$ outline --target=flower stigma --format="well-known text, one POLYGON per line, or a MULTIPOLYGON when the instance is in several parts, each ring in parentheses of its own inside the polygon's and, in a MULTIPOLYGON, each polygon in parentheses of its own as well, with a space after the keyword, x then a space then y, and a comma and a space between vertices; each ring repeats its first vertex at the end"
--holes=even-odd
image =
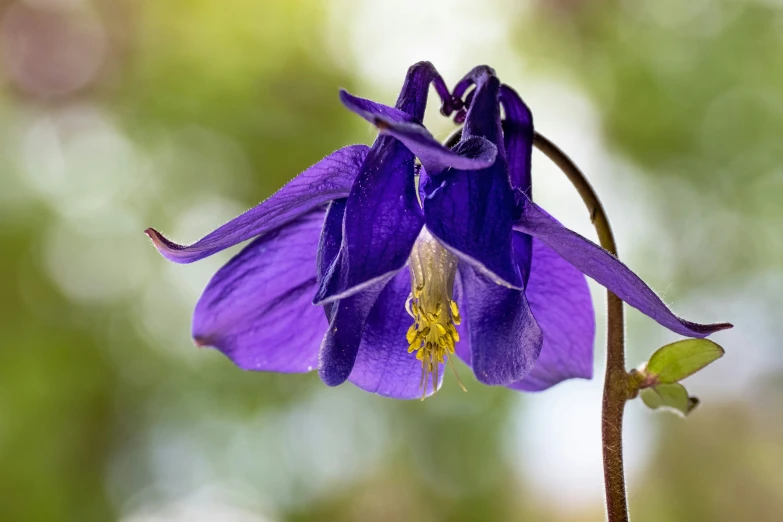
POLYGON ((406 335, 409 353, 416 352, 416 358, 421 361, 422 367, 420 386, 424 400, 428 381, 432 376, 432 392, 436 393, 440 375, 440 365, 450 361, 460 387, 467 391, 458 376, 452 357, 455 352, 455 343, 459 341, 459 335, 455 327, 461 322, 458 306, 453 297, 453 291, 457 265, 457 257, 441 245, 424 226, 411 251, 409 263, 411 272, 412 290, 406 302, 406 309, 414 320, 406 335))

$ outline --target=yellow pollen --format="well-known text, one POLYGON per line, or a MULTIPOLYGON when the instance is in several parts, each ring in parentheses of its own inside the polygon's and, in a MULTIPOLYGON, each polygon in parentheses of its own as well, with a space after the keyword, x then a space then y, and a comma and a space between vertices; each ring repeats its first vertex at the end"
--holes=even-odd
MULTIPOLYGON (((405 304, 406 309, 414 321, 406 334, 409 353, 416 352, 416 359, 422 362, 422 372, 420 386, 422 393, 422 400, 426 397, 428 385, 431 381, 432 393, 436 393, 440 378, 440 365, 445 364, 450 360, 456 376, 456 368, 450 356, 455 353, 455 343, 460 340, 455 326, 460 324, 461 320, 457 303, 452 298, 457 265, 457 257, 445 248, 429 233, 425 227, 416 242, 410 256, 410 267, 412 279, 412 291, 405 304)), ((457 374, 457 379, 461 388, 465 389, 457 374)))

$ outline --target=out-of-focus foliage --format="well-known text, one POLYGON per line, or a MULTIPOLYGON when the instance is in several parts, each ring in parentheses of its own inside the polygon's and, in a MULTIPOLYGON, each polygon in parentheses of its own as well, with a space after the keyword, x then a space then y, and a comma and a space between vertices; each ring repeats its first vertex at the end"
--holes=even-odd
POLYGON ((783 477, 780 472, 783 462, 780 441, 783 436, 783 424, 778 413, 782 404, 779 396, 765 398, 766 405, 778 408, 775 414, 750 412, 745 405, 728 403, 719 407, 700 408, 685 422, 675 417, 661 416, 661 447, 651 466, 646 488, 638 492, 634 500, 639 514, 636 518, 643 521, 672 520, 684 520, 726 522, 738 520, 776 521, 783 512, 783 477))
POLYGON ((783 254, 783 241, 777 232, 783 224, 778 200, 783 196, 783 147, 778 146, 783 130, 783 14, 779 3, 750 0, 697 0, 690 2, 646 0, 608 0, 598 1, 540 2, 539 16, 521 20, 517 33, 519 45, 539 67, 555 70, 588 90, 600 109, 604 132, 617 152, 642 167, 647 175, 658 177, 667 197, 657 200, 668 228, 699 222, 699 232, 686 231, 675 239, 675 251, 682 253, 678 276, 701 284, 732 274, 779 267, 783 254))
MULTIPOLYGON (((172 266, 159 257, 141 232, 152 225, 182 241, 192 241, 266 196, 303 169, 343 144, 372 141, 372 129, 340 107, 336 89, 362 86, 361 95, 370 95, 372 80, 351 71, 352 58, 372 42, 337 38, 353 31, 351 14, 377 4, 345 0, 337 6, 313 0, 252 1, 0 0, 0 502, 0 521, 339 520, 343 521, 602 520, 600 498, 589 504, 571 502, 566 493, 542 498, 533 449, 515 450, 521 418, 545 421, 560 414, 561 408, 527 417, 528 406, 545 398, 481 386, 461 367, 467 395, 450 380, 434 399, 401 403, 365 394, 349 385, 327 390, 315 376, 257 374, 238 371, 216 351, 196 349, 189 338, 189 312, 209 277, 231 253, 186 266, 172 266)), ((761 310, 753 322, 764 336, 778 333, 781 303, 765 301, 781 275, 783 209, 780 205, 783 120, 783 10, 776 4, 736 0, 588 2, 544 2, 503 15, 514 39, 484 59, 502 70, 523 62, 533 67, 529 74, 556 75, 591 98, 610 149, 658 188, 639 196, 666 230, 678 294, 701 292, 716 281, 733 290, 766 273, 758 292, 747 290, 761 310)), ((772 376, 757 396, 746 398, 744 387, 699 409, 687 422, 656 416, 650 425, 658 428, 648 462, 631 484, 635 521, 775 520, 782 511, 783 428, 779 395, 765 393, 781 380, 772 376)), ((389 40, 406 29, 386 27, 381 17, 371 34, 389 40)), ((398 85, 386 86, 381 100, 391 104, 398 85)), ((655 274, 657 258, 652 255, 640 273, 655 274)), ((726 346, 729 368, 732 355, 753 346, 726 346)), ((564 479, 579 470, 570 461, 560 472, 564 479)), ((649 237, 650 253, 665 238, 649 237)), ((442 2, 443 14, 451 16, 451 2, 442 2)), ((574 445, 586 434, 571 433, 574 445)), ((465 28, 454 23, 454 39, 465 28)), ((724 316, 693 319, 735 320, 724 316)))

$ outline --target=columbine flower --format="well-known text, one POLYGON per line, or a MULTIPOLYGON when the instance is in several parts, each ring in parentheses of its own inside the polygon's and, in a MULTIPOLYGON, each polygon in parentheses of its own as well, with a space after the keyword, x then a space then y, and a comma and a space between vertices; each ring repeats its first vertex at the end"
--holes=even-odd
POLYGON ((151 228, 146 231, 164 257, 181 264, 196 261, 250 238, 256 238, 213 277, 196 306, 192 331, 197 344, 217 347, 242 369, 301 373, 317 367, 323 382, 334 386, 348 380, 363 389, 395 398, 413 398, 435 392, 442 382, 444 365, 454 353, 471 366, 479 382, 530 391, 542 390, 571 377, 591 378, 594 334, 594 314, 584 274, 595 279, 627 302, 672 330, 685 336, 703 337, 728 325, 700 325, 679 319, 633 272, 597 245, 567 229, 531 201, 530 163, 533 137, 532 117, 521 99, 487 67, 476 68, 450 92, 429 62, 411 66, 395 109, 341 92, 342 103, 382 130, 372 147, 357 145, 341 149, 302 173, 269 199, 189 246, 175 245, 151 228), (438 144, 421 124, 430 82, 441 96, 444 115, 458 109, 457 118, 465 123, 459 143, 451 151, 438 144), (501 125, 500 105, 507 116, 501 125))

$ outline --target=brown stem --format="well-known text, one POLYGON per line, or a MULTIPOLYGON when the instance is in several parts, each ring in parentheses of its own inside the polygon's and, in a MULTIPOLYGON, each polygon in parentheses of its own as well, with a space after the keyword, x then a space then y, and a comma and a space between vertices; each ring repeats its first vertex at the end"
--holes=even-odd
MULTIPOLYGON (((627 373, 625 367, 623 302, 611 292, 607 292, 607 358, 602 407, 602 437, 604 476, 606 496, 607 516, 609 522, 625 522, 629 521, 625 483, 622 444, 622 426, 625 403, 629 398, 627 373)), ((587 179, 570 158, 548 139, 537 133, 534 139, 534 145, 559 167, 572 183, 582 198, 588 210, 602 247, 617 257, 616 244, 605 212, 601 203, 587 179)))

